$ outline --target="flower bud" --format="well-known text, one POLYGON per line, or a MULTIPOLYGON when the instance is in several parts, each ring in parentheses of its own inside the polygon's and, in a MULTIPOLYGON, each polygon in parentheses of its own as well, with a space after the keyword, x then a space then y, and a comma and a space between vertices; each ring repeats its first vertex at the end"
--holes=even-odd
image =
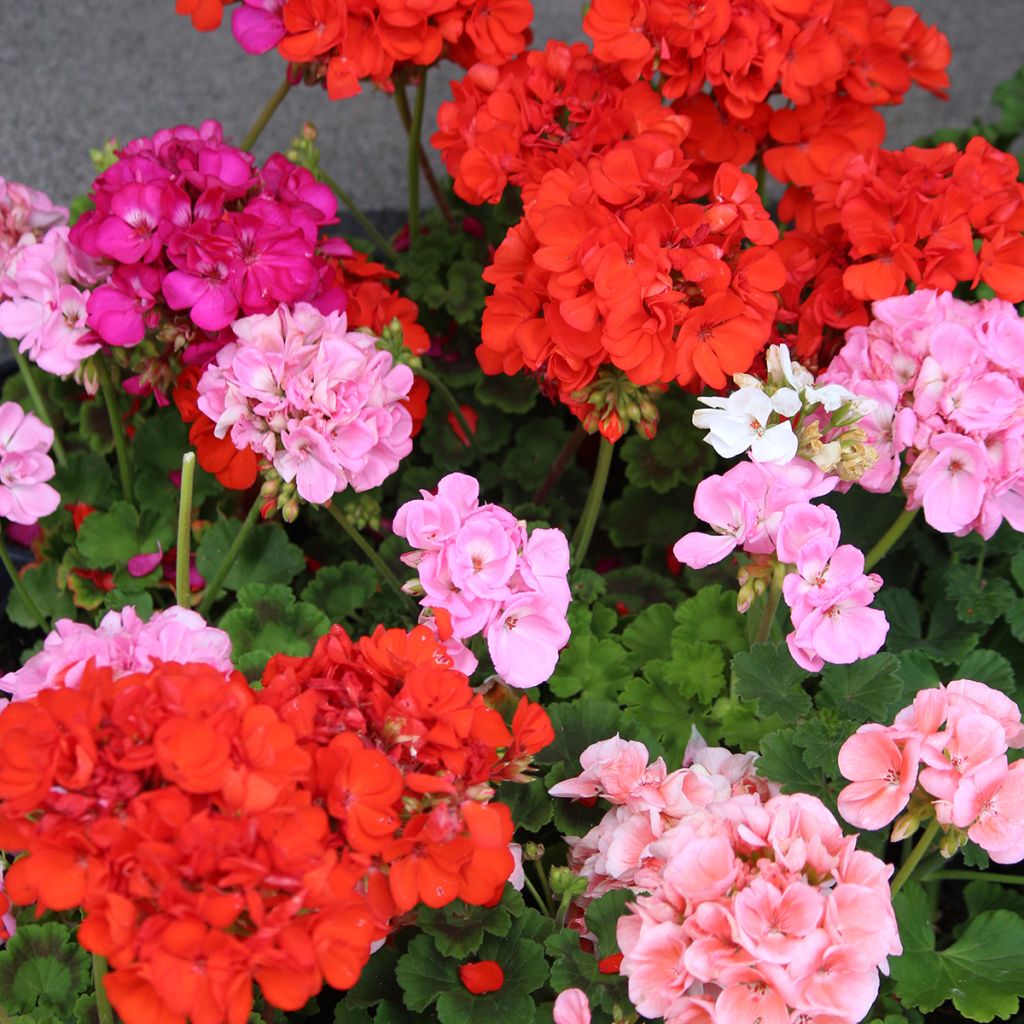
POLYGON ((541 861, 545 852, 545 848, 542 844, 530 841, 524 844, 522 848, 522 857, 523 861, 541 861))
POLYGON ((299 503, 297 499, 292 498, 284 503, 281 509, 282 519, 289 524, 295 522, 299 514, 299 503))

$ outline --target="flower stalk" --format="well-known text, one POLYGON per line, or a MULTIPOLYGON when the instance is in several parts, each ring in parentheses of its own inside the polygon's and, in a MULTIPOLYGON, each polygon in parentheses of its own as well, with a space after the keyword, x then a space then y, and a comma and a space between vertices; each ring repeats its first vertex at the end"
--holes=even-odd
POLYGON ((613 455, 614 447, 613 443, 602 437, 599 448, 594 474, 581 518, 579 522, 572 541, 572 565, 577 568, 582 564, 590 544, 602 503, 613 455))
POLYGON ((287 72, 284 79, 269 99, 240 144, 240 148, 250 152, 278 108, 292 88, 292 83, 287 72))
POLYGON ((103 981, 108 969, 106 958, 94 953, 92 957, 93 967, 93 974, 97 1007, 97 1016, 100 1024, 115 1024, 115 1020, 112 1007, 108 998, 103 981))
POLYGON ((893 897, 910 878, 914 870, 928 851, 940 827, 937 818, 933 818, 913 848, 910 854, 900 868, 891 885, 891 892, 893 897))
POLYGON ((904 509, 878 541, 868 552, 865 556, 865 572, 870 571, 889 551, 902 536, 913 521, 920 509, 904 509))
POLYGON ((377 248, 392 264, 396 261, 397 255, 393 247, 359 207, 347 192, 325 171, 318 169, 317 173, 319 180, 330 187, 345 207, 349 210, 377 248))
POLYGON ((100 355, 94 362, 101 391, 107 411, 111 427, 117 460, 123 499, 129 503, 133 503, 133 488, 124 423, 120 413, 112 379, 106 360, 100 355))
POLYGON ((774 623, 782 594, 782 580, 784 576, 784 568, 781 564, 777 563, 773 571, 771 583, 766 598, 766 602, 753 640, 754 644, 765 642, 770 638, 772 627, 774 623))
POLYGON ((235 561, 257 520, 264 500, 258 492, 240 529, 226 552, 212 579, 205 587, 203 598, 197 611, 207 619, 209 611, 219 593, 222 586, 235 561))
POLYGON ((383 582, 387 584, 405 603, 412 599, 403 591, 401 584, 395 575, 378 553, 370 544, 363 535, 348 522, 337 506, 332 503, 324 506, 327 510, 348 536, 360 549, 377 571, 383 582))
POLYGON ((457 400, 440 376, 422 366, 414 371, 425 380, 431 387, 439 393, 465 435, 468 444, 479 459, 483 457, 478 445, 475 432, 468 423, 457 400))
POLYGON ((45 398, 40 389, 30 362, 19 349, 17 342, 9 339, 10 348, 24 382, 35 411, 38 416, 54 433, 52 447, 57 463, 62 466, 67 465, 67 458, 62 439, 54 426, 45 398))
POLYGON ((424 68, 417 85, 414 105, 411 112, 403 84, 397 84, 395 90, 396 104, 403 122, 407 125, 408 139, 407 172, 408 204, 408 222, 410 245, 414 244, 420 228, 420 157, 422 126, 425 105, 427 72, 424 68))
POLYGON ((190 581, 191 530, 193 493, 196 457, 194 452, 190 451, 185 453, 182 459, 181 479, 177 528, 175 593, 177 606, 189 607, 191 603, 190 581))

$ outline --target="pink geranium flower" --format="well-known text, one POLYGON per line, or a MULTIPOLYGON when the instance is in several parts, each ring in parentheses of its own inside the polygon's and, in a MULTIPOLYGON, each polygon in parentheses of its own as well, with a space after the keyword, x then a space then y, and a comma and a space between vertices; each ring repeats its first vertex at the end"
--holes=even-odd
POLYGON ((53 513, 60 503, 60 494, 46 482, 54 476, 55 468, 48 454, 53 442, 53 431, 34 415, 26 412, 16 402, 0 403, 0 518, 24 525, 31 525, 53 513))
POLYGON ((917 781, 920 741, 914 738, 899 742, 884 727, 866 724, 845 742, 839 752, 839 770, 852 783, 840 792, 838 802, 840 814, 854 826, 872 830, 887 826, 906 806, 917 781))
POLYGON ((588 997, 583 990, 576 988, 570 988, 558 994, 552 1010, 554 1024, 591 1024, 591 1012, 588 997))

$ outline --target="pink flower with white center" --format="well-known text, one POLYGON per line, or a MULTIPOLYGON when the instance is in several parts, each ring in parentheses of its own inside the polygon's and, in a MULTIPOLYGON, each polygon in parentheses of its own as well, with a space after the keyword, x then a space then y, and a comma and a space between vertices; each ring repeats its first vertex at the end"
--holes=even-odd
POLYGON ((692 532, 683 536, 673 547, 673 555, 682 563, 694 569, 701 569, 724 559, 745 541, 755 527, 757 510, 738 487, 725 475, 707 477, 697 485, 694 501, 694 513, 716 531, 712 534, 692 532))
POLYGON ((759 1021, 763 1024, 789 1024, 789 1013, 784 999, 765 975, 754 967, 738 966, 727 972, 728 982, 715 1002, 715 1021, 724 1024, 747 1024, 752 1021, 759 1021))
POLYGON ((889 624, 883 611, 867 607, 873 599, 877 587, 865 576, 862 582, 844 589, 837 595, 831 596, 828 604, 812 608, 794 624, 795 628, 786 638, 790 651, 797 663, 809 671, 820 671, 824 662, 836 664, 849 664, 875 654, 883 644, 889 628, 889 624))
POLYGON ((522 593, 513 596, 503 604, 500 616, 487 627, 486 636, 489 651, 496 670, 509 686, 525 688, 536 686, 550 678, 557 662, 559 651, 569 642, 570 634, 564 611, 552 606, 545 595, 533 593, 522 593))
POLYGON ((118 611, 108 612, 96 628, 67 619, 59 620, 44 642, 43 648, 18 670, 0 677, 0 688, 12 694, 14 700, 28 699, 44 689, 77 686, 86 664, 92 660, 99 667, 111 667, 116 677, 150 670, 157 662, 204 663, 223 671, 231 671, 231 643, 227 633, 207 625, 204 619, 194 611, 176 607, 155 613, 144 623, 130 605, 118 611))
POLYGON ((818 928, 826 905, 824 898, 817 888, 797 881, 782 890, 764 880, 756 879, 737 896, 734 903, 736 924, 739 931, 738 941, 754 958, 771 963, 787 965, 804 944, 804 940, 818 928))
POLYGON ((447 560, 453 583, 460 589, 483 599, 504 600, 512 595, 508 585, 517 565, 517 552, 504 528, 493 519, 478 516, 469 520, 458 533, 448 551, 447 560))
POLYGON ((840 772, 852 783, 839 792, 838 803, 840 814, 855 827, 873 830, 887 826, 906 806, 917 781, 920 741, 916 736, 899 742, 887 728, 872 723, 859 728, 841 747, 838 757, 840 772))
POLYGON ((921 761, 928 767, 922 768, 919 776, 922 787, 930 794, 940 800, 951 802, 962 782, 993 761, 1005 767, 1007 746, 1004 729, 998 721, 983 713, 965 713, 957 716, 954 722, 947 722, 947 729, 926 739, 920 748, 921 761))
POLYGON ((16 402, 0 403, 0 518, 24 525, 31 525, 53 513, 60 503, 60 494, 46 482, 54 476, 55 468, 48 454, 53 442, 53 431, 34 415, 26 412, 16 402))
POLYGON ((647 747, 642 742, 622 740, 617 734, 612 738, 590 745, 580 754, 580 763, 583 771, 579 776, 559 782, 549 790, 551 796, 589 799, 600 794, 612 804, 627 804, 642 788, 653 784, 656 788, 666 779, 665 762, 659 757, 652 765, 647 747))
MULTIPOLYGON (((685 968, 683 959, 688 943, 684 930, 672 922, 664 922, 643 930, 628 952, 629 968, 629 996, 637 1011, 647 1018, 658 1018, 668 1016, 679 999, 684 996, 694 980, 685 968)), ((620 973, 627 974, 623 968, 620 973)))
POLYGON ((959 534, 967 532, 981 510, 989 466, 986 450, 979 442, 968 437, 948 433, 932 437, 930 455, 921 459, 905 482, 912 503, 923 508, 926 521, 934 528, 943 532, 959 534))

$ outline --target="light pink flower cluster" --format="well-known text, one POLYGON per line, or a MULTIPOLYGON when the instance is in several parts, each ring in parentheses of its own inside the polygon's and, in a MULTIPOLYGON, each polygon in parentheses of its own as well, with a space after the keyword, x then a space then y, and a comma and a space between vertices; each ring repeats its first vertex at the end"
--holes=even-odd
POLYGON ((24 525, 31 525, 54 512, 60 503, 60 494, 46 482, 54 476, 55 467, 48 453, 53 442, 53 431, 33 414, 26 412, 15 402, 0 403, 0 518, 24 525))
POLYGON ((899 476, 901 455, 909 469, 903 480, 909 508, 923 507, 926 520, 934 529, 963 536, 974 530, 988 539, 1006 518, 1016 530, 1024 530, 1024 322, 1012 304, 998 299, 969 304, 945 293, 923 290, 874 303, 872 323, 848 330, 846 343, 821 379, 840 384, 875 400, 877 406, 860 424, 881 458, 858 482, 872 492, 889 492, 899 476))
POLYGON ((49 228, 67 223, 68 210, 55 204, 43 193, 18 182, 9 181, 0 176, 0 298, 5 294, 3 280, 7 265, 17 250, 38 241, 49 228))
POLYGON ((804 459, 796 459, 786 464, 741 462, 722 475, 708 477, 695 488, 694 513, 711 526, 715 533, 690 532, 680 539, 672 549, 678 561, 698 570, 723 559, 739 547, 754 558, 741 574, 746 580, 740 592, 740 610, 747 611, 755 594, 751 582, 762 584, 776 563, 785 572, 782 592, 791 611, 793 627, 786 640, 796 662, 810 671, 819 671, 825 662, 848 664, 875 653, 883 644, 889 627, 883 611, 869 608, 882 581, 876 574, 864 574, 864 555, 852 545, 839 545, 839 520, 829 507, 812 505, 809 500, 831 492, 839 481, 804 459))
POLYGON ((157 662, 204 663, 223 671, 231 671, 231 643, 227 633, 211 626, 196 612, 178 607, 156 612, 144 623, 133 607, 127 606, 118 611, 109 611, 96 628, 67 619, 59 620, 44 642, 43 648, 19 669, 0 677, 0 688, 11 694, 14 701, 29 699, 42 690, 63 686, 76 687, 88 663, 113 668, 116 677, 151 670, 157 662))
POLYGON ((472 672, 477 660, 462 642, 483 633, 495 668, 509 686, 526 688, 545 682, 553 673, 560 649, 569 641, 570 632, 565 616, 571 598, 567 578, 570 563, 568 543, 559 529, 536 529, 528 534, 525 524, 496 504, 479 505, 479 483, 475 478, 457 473, 441 478, 435 495, 421 490, 422 497, 403 504, 394 517, 393 530, 418 550, 402 556, 404 562, 418 570, 419 580, 409 591, 422 596, 420 604, 429 611, 424 619, 448 645, 462 671, 472 672))
POLYGON ((794 629, 786 637, 791 655, 798 664, 809 671, 818 672, 825 663, 849 664, 876 653, 884 643, 889 627, 884 611, 868 607, 883 583, 877 574, 864 574, 864 554, 853 545, 839 545, 840 523, 833 509, 804 502, 792 504, 785 509, 776 535, 776 556, 781 564, 796 566, 783 579, 783 595, 789 608, 794 629))
POLYGON ((914 831, 923 819, 934 814, 947 833, 942 849, 949 856, 968 838, 984 849, 995 862, 1003 864, 1024 861, 1024 760, 1008 764, 1007 749, 1024 747, 1024 730, 1019 707, 1007 696, 979 681, 959 680, 919 692, 912 705, 900 711, 891 727, 869 722, 846 741, 838 754, 840 771, 851 782, 838 796, 840 814, 855 827, 870 829, 886 827, 910 804, 911 808, 894 830, 894 838, 903 838, 914 831))
POLYGON ((323 314, 310 304, 298 303, 293 309, 283 305, 270 315, 245 317, 231 325, 235 341, 220 350, 198 383, 199 409, 214 421, 216 437, 229 437, 239 450, 251 449, 266 460, 286 482, 294 481, 300 497, 320 505, 348 487, 361 492, 377 486, 396 470, 401 459, 411 451, 412 417, 403 402, 413 385, 413 371, 376 347, 375 337, 348 329, 345 313, 323 314))
MULTIPOLYGON (((552 795, 603 797, 615 805, 598 827, 572 847, 571 865, 588 879, 591 898, 615 887, 642 892, 618 923, 617 938, 624 955, 619 971, 629 979, 630 998, 641 1015, 675 1024, 699 1021, 739 1024, 814 1019, 853 1024, 865 1016, 878 993, 878 970, 886 970, 887 957, 902 952, 888 885, 891 868, 869 853, 857 850, 822 802, 808 795, 779 796, 753 774, 754 755, 734 755, 718 747, 687 751, 687 767, 667 775, 662 760, 649 764, 645 747, 614 738, 590 747, 583 755, 584 774, 553 786, 552 795)), ((563 1005, 567 1022, 583 1021, 583 1006, 568 998, 563 1005)))
POLYGON ((99 349, 99 339, 86 323, 86 309, 91 287, 104 272, 68 243, 67 210, 54 204, 42 193, 0 178, 0 333, 19 342, 19 350, 46 371, 62 377, 76 371, 82 361, 99 349))

